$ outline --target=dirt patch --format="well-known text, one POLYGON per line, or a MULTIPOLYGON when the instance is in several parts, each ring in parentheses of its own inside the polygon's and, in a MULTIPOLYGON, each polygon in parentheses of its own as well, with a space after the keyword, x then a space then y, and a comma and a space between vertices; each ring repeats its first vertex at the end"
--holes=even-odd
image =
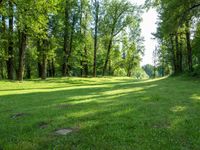
POLYGON ((11 118, 14 119, 18 119, 29 115, 30 114, 22 113, 18 113, 11 115, 11 118))
POLYGON ((46 122, 40 122, 39 121, 38 126, 40 129, 44 129, 48 127, 50 125, 46 122))

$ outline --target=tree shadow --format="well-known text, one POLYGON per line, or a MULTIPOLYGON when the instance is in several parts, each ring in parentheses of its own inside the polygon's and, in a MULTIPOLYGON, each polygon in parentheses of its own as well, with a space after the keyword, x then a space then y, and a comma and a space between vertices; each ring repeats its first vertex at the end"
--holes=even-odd
POLYGON ((123 80, 111 83, 105 82, 94 84, 87 83, 87 85, 71 87, 64 89, 59 89, 55 86, 55 91, 44 91, 40 92, 0 96, 0 111, 11 110, 0 114, 1 119, 0 132, 0 145, 4 146, 9 145, 12 147, 23 145, 23 141, 31 149, 30 143, 40 149, 51 149, 52 147, 60 149, 72 148, 79 149, 133 149, 168 149, 197 149, 200 142, 200 130, 198 117, 200 113, 200 106, 199 99, 200 93, 198 83, 192 83, 180 80, 173 80, 176 78, 167 78, 159 80, 136 81, 134 80, 123 80), (50 133, 58 128, 63 128, 65 127, 75 127, 80 128, 78 132, 70 134, 64 137, 56 137, 50 133), (30 114, 29 116, 16 120, 10 119, 10 115, 19 112, 30 114), (49 122, 48 127, 44 129, 37 128, 37 124, 41 122, 49 122), (11 143, 8 141, 15 141, 11 143))

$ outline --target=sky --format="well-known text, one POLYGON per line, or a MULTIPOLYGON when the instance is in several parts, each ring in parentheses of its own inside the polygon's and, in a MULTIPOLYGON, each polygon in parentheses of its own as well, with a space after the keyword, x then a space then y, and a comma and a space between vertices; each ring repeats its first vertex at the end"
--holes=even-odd
MULTIPOLYGON (((157 32, 156 31, 157 25, 156 26, 157 18, 158 14, 155 9, 150 9, 150 10, 146 12, 146 10, 142 16, 143 22, 142 20, 141 25, 142 33, 141 33, 145 40, 144 44, 145 48, 145 53, 143 57, 142 63, 141 64, 142 66, 146 64, 153 64, 153 62, 152 55, 155 48, 157 44, 157 41, 151 38, 153 38, 152 32, 153 33, 157 32)), ((140 5, 143 4, 144 4, 145 0, 129 0, 140 5)))

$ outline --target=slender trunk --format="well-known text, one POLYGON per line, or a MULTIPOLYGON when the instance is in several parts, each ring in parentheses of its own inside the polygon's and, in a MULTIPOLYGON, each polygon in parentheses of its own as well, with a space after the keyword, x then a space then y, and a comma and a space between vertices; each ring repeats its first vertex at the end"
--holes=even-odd
POLYGON ((95 30, 94 45, 94 55, 93 62, 94 60, 93 65, 93 77, 96 77, 96 72, 97 58, 96 59, 97 55, 97 44, 98 40, 97 42, 98 38, 97 40, 98 33, 98 29, 99 15, 99 4, 97 0, 95 0, 95 5, 96 9, 95 14, 95 30))
POLYGON ((192 53, 192 49, 190 39, 190 35, 191 37, 189 29, 189 24, 187 24, 186 35, 187 47, 187 51, 188 55, 187 53, 188 57, 188 67, 190 72, 194 71, 193 70, 193 66, 192 53))
POLYGON ((180 73, 181 72, 180 67, 180 57, 179 44, 178 34, 176 34, 175 43, 176 41, 176 60, 177 72, 180 73))
POLYGON ((73 19, 73 20, 71 28, 70 42, 69 45, 69 51, 67 51, 66 64, 66 74, 69 76, 70 73, 69 72, 71 67, 70 67, 69 63, 69 59, 71 56, 73 46, 72 48, 73 45, 74 35, 75 19, 76 19, 74 14, 73 19))
POLYGON ((166 76, 165 75, 165 61, 163 59, 162 66, 162 77, 166 76))
POLYGON ((40 56, 41 58, 41 46, 40 41, 38 38, 37 45, 37 52, 38 52, 40 57, 38 57, 38 77, 41 78, 42 74, 42 66, 40 56))
POLYGON ((174 45, 173 35, 170 35, 171 46, 172 60, 174 72, 176 75, 177 71, 176 60, 176 55, 174 45))
POLYGON ((29 62, 26 66, 26 77, 27 79, 31 79, 31 68, 29 62))
POLYGON ((52 71, 52 77, 55 77, 55 69, 54 60, 53 58, 51 63, 52 71))
POLYGON ((182 37, 180 35, 180 44, 179 55, 180 53, 179 60, 180 72, 184 71, 183 70, 183 54, 182 50, 183 52, 182 47, 183 49, 182 37))
POLYGON ((51 63, 49 59, 47 60, 48 64, 48 74, 47 72, 48 76, 48 77, 52 77, 52 72, 51 63))
POLYGON ((81 58, 80 65, 81 67, 80 72, 80 76, 83 77, 83 64, 84 66, 83 58, 83 54, 81 52, 81 58))
POLYGON ((63 76, 67 76, 67 67, 68 69, 67 64, 67 60, 69 48, 69 25, 70 27, 69 22, 69 3, 68 5, 69 1, 67 0, 66 0, 65 17, 65 23, 64 38, 64 48, 63 46, 64 52, 63 62, 62 69, 62 74, 63 76))
POLYGON ((85 77, 89 76, 88 75, 88 57, 86 44, 84 48, 85 56, 85 62, 84 67, 85 77))
POLYGON ((9 0, 9 32, 8 47, 8 53, 7 68, 7 75, 9 80, 13 80, 14 78, 14 58, 13 43, 13 6, 11 1, 9 0))
POLYGON ((19 47, 19 59, 18 74, 18 80, 21 81, 23 80, 24 70, 24 66, 25 52, 26 48, 27 36, 25 32, 23 30, 21 33, 20 31, 20 35, 19 38, 20 36, 19 47))
POLYGON ((43 54, 42 59, 41 73, 41 79, 44 80, 46 79, 46 58, 45 54, 43 54))
POLYGON ((38 77, 41 78, 42 74, 42 67, 41 62, 38 62, 38 77))
POLYGON ((112 73, 112 69, 111 64, 111 60, 109 58, 109 74, 111 77, 112 73))
MULTIPOLYGON (((1 19, 2 17, 2 27, 1 25, 2 33, 2 39, 4 40, 7 38, 5 37, 6 31, 6 24, 5 17, 2 15, 1 19)), ((5 64, 5 60, 4 55, 1 59, 1 68, 0 66, 1 74, 1 78, 4 79, 4 70, 5 66, 4 68, 5 64)), ((2 42, 3 51, 6 52, 7 51, 7 47, 5 42, 2 42)))
POLYGON ((43 40, 42 53, 41 51, 42 56, 42 60, 41 73, 41 79, 44 80, 46 79, 46 76, 47 72, 46 74, 47 68, 47 58, 45 50, 46 50, 47 45, 47 41, 45 40, 43 40))
POLYGON ((107 53, 105 63, 103 69, 102 77, 103 76, 104 76, 107 69, 108 62, 110 58, 110 53, 112 46, 112 34, 109 41, 108 50, 107 48, 107 53))

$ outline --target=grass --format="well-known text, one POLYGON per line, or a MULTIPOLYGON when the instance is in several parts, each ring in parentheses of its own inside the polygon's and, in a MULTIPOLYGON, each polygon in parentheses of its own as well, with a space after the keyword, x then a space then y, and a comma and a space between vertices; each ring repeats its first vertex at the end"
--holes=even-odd
POLYGON ((20 82, 0 81, 0 149, 10 150, 17 149, 21 150, 25 149, 29 150, 42 149, 56 149, 60 150, 65 149, 90 149, 109 150, 113 149, 126 150, 150 150, 198 150, 200 143, 200 82, 179 77, 174 77, 170 78, 164 78, 153 80, 136 81, 130 78, 98 78, 94 79, 66 78, 49 79, 46 81, 35 80, 20 82), (53 134, 59 128, 70 128, 77 129, 65 136, 60 136, 53 134))

